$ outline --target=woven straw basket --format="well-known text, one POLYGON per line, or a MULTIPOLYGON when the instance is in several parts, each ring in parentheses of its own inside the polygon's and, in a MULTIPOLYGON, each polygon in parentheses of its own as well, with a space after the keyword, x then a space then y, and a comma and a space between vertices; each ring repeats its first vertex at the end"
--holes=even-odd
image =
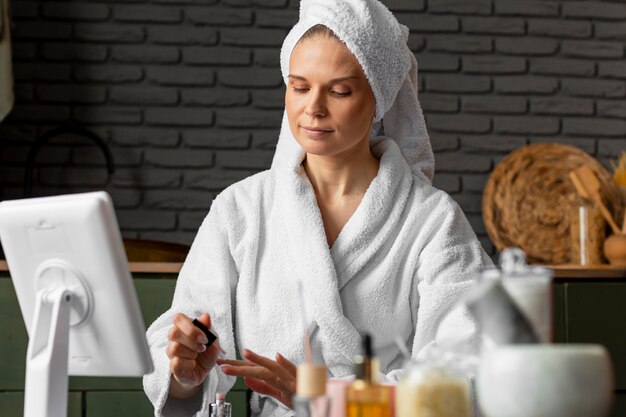
POLYGON ((569 178, 569 173, 583 165, 587 165, 597 176, 601 183, 604 200, 610 212, 621 215, 620 194, 608 171, 595 158, 578 148, 567 145, 550 143, 528 145, 517 150, 506 156, 495 168, 490 176, 483 194, 482 206, 484 222, 489 236, 496 247, 500 251, 510 246, 518 246, 526 252, 529 262, 555 265, 571 263, 572 243, 570 236, 571 214, 582 202, 569 178))

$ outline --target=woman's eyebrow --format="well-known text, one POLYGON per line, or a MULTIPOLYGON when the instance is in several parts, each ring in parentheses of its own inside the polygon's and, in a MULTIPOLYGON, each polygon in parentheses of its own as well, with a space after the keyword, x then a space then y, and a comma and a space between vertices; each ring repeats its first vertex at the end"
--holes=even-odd
MULTIPOLYGON (((348 76, 337 78, 330 80, 328 84, 333 84, 344 81, 350 79, 357 79, 361 77, 358 75, 350 75, 352 76, 348 76)), ((308 81, 305 77, 297 75, 292 74, 288 74, 288 78, 295 79, 303 81, 308 81)))

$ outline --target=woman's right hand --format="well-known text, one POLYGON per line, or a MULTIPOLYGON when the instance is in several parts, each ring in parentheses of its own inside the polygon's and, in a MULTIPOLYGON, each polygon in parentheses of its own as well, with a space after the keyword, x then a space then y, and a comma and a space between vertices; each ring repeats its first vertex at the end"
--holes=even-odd
MULTIPOLYGON (((205 345, 208 341, 203 331, 195 326, 190 318, 178 312, 173 319, 173 325, 168 334, 169 341, 166 351, 172 376, 169 393, 174 398, 189 398, 199 392, 202 384, 210 371, 214 367, 220 351, 219 340, 216 340, 208 349, 205 345)), ((208 313, 204 313, 197 319, 207 327, 211 329, 211 319, 208 313)))

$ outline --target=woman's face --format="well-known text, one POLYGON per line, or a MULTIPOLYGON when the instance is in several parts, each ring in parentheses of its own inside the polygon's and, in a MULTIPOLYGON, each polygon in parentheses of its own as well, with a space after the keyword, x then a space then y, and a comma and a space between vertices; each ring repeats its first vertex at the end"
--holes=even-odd
POLYGON ((368 82, 358 61, 343 43, 334 38, 321 36, 302 40, 296 45, 290 57, 289 78, 285 98, 285 105, 291 130, 299 145, 309 154, 329 156, 342 154, 356 149, 360 146, 369 146, 369 134, 373 117, 375 113, 375 99, 368 82))

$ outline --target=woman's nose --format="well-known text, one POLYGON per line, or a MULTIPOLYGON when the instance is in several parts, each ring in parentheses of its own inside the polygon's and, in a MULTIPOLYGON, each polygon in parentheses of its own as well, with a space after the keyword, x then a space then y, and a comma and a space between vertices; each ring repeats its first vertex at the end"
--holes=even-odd
POLYGON ((309 100, 305 109, 305 113, 310 117, 317 117, 326 115, 326 108, 320 93, 315 92, 311 92, 309 100))

